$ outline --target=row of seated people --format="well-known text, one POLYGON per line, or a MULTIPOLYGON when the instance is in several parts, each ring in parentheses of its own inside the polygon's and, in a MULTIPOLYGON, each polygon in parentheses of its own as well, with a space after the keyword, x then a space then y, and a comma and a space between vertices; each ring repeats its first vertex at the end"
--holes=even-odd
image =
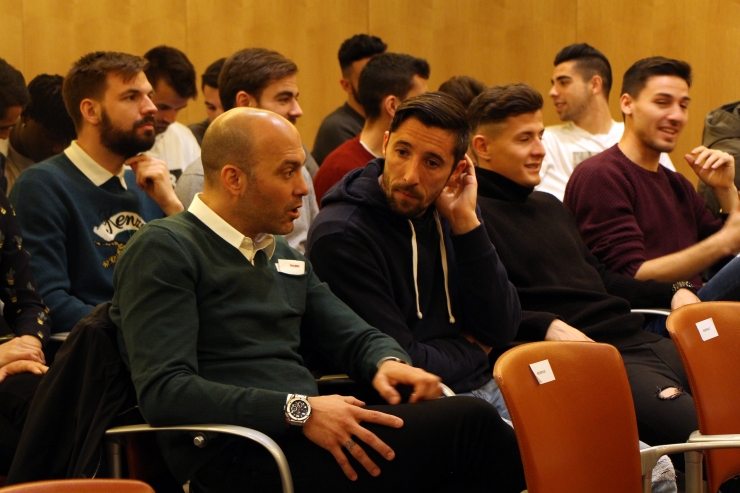
MULTIPOLYGON (((302 168, 307 154, 295 129, 265 112, 234 111, 206 134, 202 149, 203 190, 186 213, 152 225, 123 251, 129 232, 156 217, 183 209, 173 191, 165 163, 141 154, 155 142, 155 113, 141 59, 116 53, 84 56, 68 75, 65 94, 79 137, 65 153, 25 173, 10 192, 23 225, 23 202, 39 207, 51 199, 58 203, 33 219, 48 227, 40 242, 53 243, 48 233, 71 221, 88 222, 105 242, 95 240, 88 230, 77 268, 89 275, 91 258, 117 268, 111 315, 123 332, 125 358, 129 360, 144 415, 153 422, 208 420, 268 427, 275 424, 274 404, 292 390, 314 393, 308 382, 290 390, 288 380, 242 381, 235 373, 266 372, 251 367, 279 355, 296 372, 298 331, 302 319, 318 333, 302 333, 329 366, 338 365, 363 382, 372 380, 382 358, 399 358, 438 375, 458 392, 484 397, 506 416, 489 370, 488 352, 515 339, 571 338, 599 340, 617 345, 636 378, 632 383, 642 433, 651 444, 685 440, 697 426, 685 376, 670 341, 641 331, 641 317, 629 314, 630 305, 670 306, 698 301, 686 283, 643 281, 610 273, 588 254, 561 203, 552 199, 537 218, 528 202, 543 160, 541 96, 525 85, 489 88, 472 103, 469 113, 452 99, 434 93, 397 102, 383 149, 389 163, 380 158, 351 173, 327 195, 308 235, 308 254, 320 278, 367 323, 394 337, 401 349, 382 336, 375 351, 347 342, 381 337, 371 329, 353 327, 361 322, 318 283, 310 264, 269 234, 289 234, 310 189, 302 168), (217 335, 197 350, 215 351, 216 360, 200 359, 192 347, 171 340, 183 335, 190 345, 201 327, 241 327, 248 318, 254 332, 217 335), (276 344, 259 326, 286 320, 285 344, 276 344), (222 385, 272 390, 253 397, 268 408, 253 410, 248 395, 222 385), (218 363, 240 357, 251 370, 222 374, 218 363), (254 354, 233 341, 247 338, 267 343, 267 352, 254 354), (125 198, 101 199, 105 196, 131 197, 143 206, 140 213, 113 208, 125 198), (255 299, 234 303, 235 313, 223 313, 224 297, 252 294, 255 299), (230 282, 235 261, 248 259, 246 278, 230 282), (671 400, 654 396, 655 387, 687 390, 671 400), (183 381, 168 383, 180 364, 187 368, 183 381), (514 206, 522 203, 522 217, 506 226, 514 206), (470 145, 478 163, 478 182, 472 162, 463 158, 470 145), (213 256, 225 247, 213 234, 241 251, 213 256), (84 202, 89 181, 102 190, 84 202), (507 205, 484 207, 486 193, 507 205), (204 404, 186 412, 180 399, 204 404), (102 255, 93 246, 113 248, 113 255, 102 255), (563 229, 540 236, 544 227, 563 229), (367 366, 379 351, 389 353, 367 366), (534 220, 531 229, 521 223, 534 220)), ((515 489, 522 486, 516 473, 513 435, 492 422, 502 448, 494 450, 502 470, 491 475, 515 489)), ((430 376, 388 362, 378 384, 389 395, 388 382, 419 384, 419 396, 431 397, 430 376)), ((376 471, 345 430, 322 444, 339 460, 343 445, 372 472, 376 471)), ((734 168, 725 153, 699 151, 697 167, 734 168)), ((172 461, 178 479, 188 479, 205 464, 202 457, 172 461)), ((265 50, 244 50, 234 56, 235 67, 256 55, 280 56, 265 50)), ((252 106, 249 91, 237 90, 234 106, 252 106)), ((61 291, 75 281, 89 287, 96 280, 70 275, 61 291)), ((322 399, 303 399, 319 418, 322 399)), ((222 475, 210 472, 204 491, 222 475)), ((357 417, 356 401, 344 402, 357 417)), ((649 84, 637 88, 636 100, 649 84)))

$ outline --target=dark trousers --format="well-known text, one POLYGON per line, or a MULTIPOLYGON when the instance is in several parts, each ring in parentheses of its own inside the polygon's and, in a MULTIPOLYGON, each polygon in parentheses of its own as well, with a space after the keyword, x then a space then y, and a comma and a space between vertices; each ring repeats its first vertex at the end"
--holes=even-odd
MULTIPOLYGON (((688 380, 679 355, 671 339, 664 338, 658 341, 620 350, 628 376, 634 402, 640 439, 650 445, 658 445, 685 442, 693 431, 698 430, 698 423, 688 380), (659 398, 660 391, 670 387, 683 389, 680 394, 670 399, 659 398)), ((683 455, 670 456, 676 468, 683 470, 683 455)))
POLYGON ((30 404, 40 380, 41 376, 29 373, 10 376, 0 383, 0 475, 7 475, 15 453, 26 418, 30 404))
MULTIPOLYGON (((355 483, 347 479, 331 454, 311 442, 298 431, 277 442, 286 454, 291 470, 296 492, 326 491, 337 492, 451 492, 520 492, 526 488, 519 450, 513 430, 501 420, 494 408, 484 401, 473 397, 452 397, 417 404, 368 406, 373 409, 400 417, 405 423, 400 429, 362 423, 395 451, 395 460, 387 461, 359 439, 355 439, 381 469, 381 474, 373 479, 353 457, 346 453, 359 477, 355 483)), ((191 481, 190 491, 194 493, 244 491, 280 491, 278 470, 268 453, 250 442, 229 439, 233 442, 225 451, 199 470, 191 481)))

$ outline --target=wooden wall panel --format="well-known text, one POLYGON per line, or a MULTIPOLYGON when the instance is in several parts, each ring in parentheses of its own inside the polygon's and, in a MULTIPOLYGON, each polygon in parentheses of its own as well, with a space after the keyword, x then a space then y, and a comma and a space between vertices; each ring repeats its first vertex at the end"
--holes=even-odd
MULTIPOLYGON (((341 76, 336 54, 343 40, 355 34, 367 32, 367 0, 277 0, 269 3, 256 0, 188 0, 188 53, 200 74, 215 60, 247 47, 264 47, 275 50, 296 62, 299 68, 298 78, 301 104, 304 114, 297 124, 307 146, 311 149, 315 134, 323 117, 347 99, 338 82, 341 76)), ((194 106, 195 120, 205 117, 204 105, 200 101, 194 106)))
MULTIPOLYGON (((186 17, 185 12, 186 0, 160 0, 153 2, 145 0, 24 0, 24 30, 25 74, 29 79, 41 73, 56 73, 64 75, 74 61, 86 53, 99 50, 119 51, 142 55, 152 47, 165 44, 186 50, 186 17)), ((181 121, 189 121, 187 108, 180 114, 181 121)))
MULTIPOLYGON (((408 53, 428 59, 432 69, 430 88, 435 89, 450 76, 468 74, 492 85, 520 81, 532 84, 545 96, 545 124, 559 123, 548 95, 553 59, 559 48, 583 40, 602 50, 612 61, 615 79, 610 105, 614 119, 621 120, 618 103, 622 74, 636 59, 657 54, 686 59, 695 69, 690 121, 672 157, 680 170, 696 181, 681 156, 700 141, 704 115, 716 106, 740 99, 740 23, 740 0, 630 0, 622 3, 611 0, 460 0, 277 0, 271 1, 241 0, 0 0, 0 55, 22 71, 28 80, 40 73, 65 73, 74 60, 92 50, 116 50, 140 54, 161 43, 184 49, 193 62, 199 75, 214 60, 246 47, 262 46, 279 51, 299 64, 300 101, 305 113, 297 125, 309 148, 322 118, 345 100, 338 83, 340 76, 336 55, 340 42, 358 32, 382 36, 392 51, 408 53)), ((179 115, 182 122, 199 121, 205 115, 201 96, 179 115)))
MULTIPOLYGON (((411 2, 398 2, 394 0, 370 0, 370 31, 382 37, 388 44, 391 51, 404 52, 427 59, 431 66, 430 88, 436 90, 442 82, 455 75, 471 75, 490 85, 514 82, 528 82, 546 96, 552 71, 552 61, 559 48, 576 41, 576 0, 561 0, 557 2, 542 2, 535 0, 500 0, 495 2, 484 0, 464 0, 456 2, 441 0, 419 0, 411 2)), ((554 123, 557 117, 551 104, 545 102, 545 120, 554 123)))
POLYGON ((11 65, 25 74, 27 82, 29 80, 24 70, 24 65, 23 48, 24 44, 23 27, 23 0, 0 0, 0 19, 2 19, 2 28, 0 28, 0 57, 6 60, 11 65))
POLYGON ((682 156, 701 143, 704 118, 707 112, 723 104, 740 99, 740 24, 729 19, 740 19, 740 2, 733 0, 710 0, 702 3, 689 0, 655 0, 643 2, 618 2, 578 0, 578 41, 588 42, 604 52, 611 61, 615 80, 610 105, 613 117, 620 121, 619 92, 624 72, 636 61, 645 57, 659 55, 685 60, 692 65, 694 81, 691 90, 692 101, 689 121, 671 157, 678 170, 695 183, 697 179, 682 156))

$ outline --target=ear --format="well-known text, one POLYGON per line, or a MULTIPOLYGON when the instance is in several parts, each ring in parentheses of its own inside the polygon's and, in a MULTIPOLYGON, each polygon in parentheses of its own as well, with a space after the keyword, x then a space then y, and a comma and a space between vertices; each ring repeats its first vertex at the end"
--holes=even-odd
POLYGON ((459 161, 455 166, 448 180, 448 184, 456 181, 464 170, 466 169, 467 165, 467 161, 465 157, 459 161))
POLYGON ((389 131, 385 131, 384 133, 382 149, 382 154, 385 159, 386 156, 386 149, 389 139, 389 135, 390 135, 389 131))
POLYGON ((245 91, 239 91, 235 98, 235 107, 257 107, 257 100, 251 95, 245 91))
POLYGON ((475 153, 479 158, 488 160, 490 158, 488 146, 489 146, 489 142, 488 138, 484 135, 480 134, 475 134, 472 139, 472 147, 475 153))
POLYGON ((239 168, 230 164, 226 164, 221 170, 220 177, 222 186, 230 195, 235 197, 242 195, 248 186, 246 173, 239 168))
POLYGON ((102 110, 102 106, 99 102, 89 98, 85 98, 80 103, 80 109, 83 119, 89 123, 93 125, 99 125, 101 120, 102 110))
POLYGON ((388 95, 382 102, 382 108, 392 119, 395 114, 397 107, 400 105, 401 101, 393 95, 388 95))
POLYGON ((346 93, 351 94, 352 94, 352 87, 351 82, 348 78, 343 78, 339 81, 342 88, 346 93))
POLYGON ((601 77, 602 76, 596 75, 591 78, 590 84, 589 82, 591 93, 595 95, 602 91, 603 87, 603 81, 601 77))
POLYGON ((633 111, 633 105, 634 101, 629 94, 625 93, 620 98, 620 106, 621 112, 625 115, 631 115, 633 111))

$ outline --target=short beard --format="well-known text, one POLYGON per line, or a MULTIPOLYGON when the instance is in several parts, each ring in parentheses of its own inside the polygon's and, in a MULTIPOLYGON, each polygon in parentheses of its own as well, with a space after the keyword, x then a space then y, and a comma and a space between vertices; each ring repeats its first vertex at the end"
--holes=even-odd
POLYGON ((114 153, 126 159, 151 149, 155 142, 156 136, 154 130, 146 132, 142 137, 137 136, 136 131, 138 128, 146 124, 156 125, 155 119, 153 115, 147 116, 135 122, 131 130, 123 130, 114 126, 110 118, 104 109, 101 115, 100 132, 100 143, 114 153))
MULTIPOLYGON (((385 193, 388 206, 396 214, 407 219, 413 219, 419 217, 425 213, 429 206, 425 205, 420 202, 417 206, 411 209, 402 209, 400 205, 393 194, 394 190, 404 189, 404 188, 398 186, 393 189, 392 190, 385 174, 382 175, 383 187, 385 193)), ((405 189, 407 191, 411 193, 416 193, 411 189, 405 189)))

